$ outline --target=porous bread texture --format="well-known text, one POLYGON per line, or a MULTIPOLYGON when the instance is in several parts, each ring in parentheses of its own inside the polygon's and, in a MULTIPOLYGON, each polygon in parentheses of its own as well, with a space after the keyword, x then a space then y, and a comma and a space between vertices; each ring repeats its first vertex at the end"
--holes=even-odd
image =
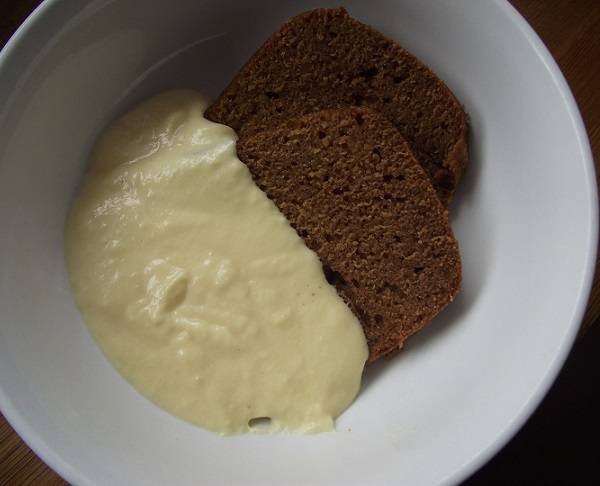
POLYGON ((459 252, 445 209, 424 172, 401 135, 387 119, 377 112, 360 108, 318 111, 285 121, 275 129, 265 130, 238 140, 238 156, 248 167, 257 185, 272 199, 306 243, 320 258, 328 279, 358 317, 363 327, 369 348, 368 364, 401 348, 405 340, 428 323, 454 298, 461 286, 461 264, 459 252))
POLYGON ((469 120, 462 106, 449 89, 434 73, 409 52, 374 29, 351 18, 343 8, 309 10, 291 19, 275 32, 249 60, 228 86, 208 109, 205 115, 208 119, 232 127, 240 137, 277 126, 283 119, 323 109, 359 106, 382 112, 404 136, 431 180, 442 202, 448 205, 467 163, 468 157, 466 139, 469 120))

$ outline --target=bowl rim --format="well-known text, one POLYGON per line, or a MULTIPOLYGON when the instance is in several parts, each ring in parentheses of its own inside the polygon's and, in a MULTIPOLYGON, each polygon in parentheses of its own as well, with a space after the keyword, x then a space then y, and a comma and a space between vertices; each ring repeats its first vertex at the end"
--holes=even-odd
MULTIPOLYGON (((495 0, 495 2, 514 23, 541 60, 561 95, 575 133, 586 179, 589 201, 588 239, 586 243, 585 270, 581 276, 576 300, 567 332, 541 382, 514 418, 479 455, 458 469, 448 480, 448 485, 464 480, 477 471, 505 446, 529 419, 549 391, 568 357, 579 331, 591 292, 598 254, 599 224, 598 190, 594 160, 586 128, 575 98, 557 62, 539 36, 518 11, 508 0, 495 0)), ((28 446, 51 468, 70 482, 78 484, 87 480, 79 471, 53 451, 52 447, 27 423, 0 384, 0 409, 8 422, 28 446)), ((47 15, 54 15, 54 9, 64 2, 58 0, 44 0, 24 21, 9 39, 0 52, 0 71, 5 71, 24 44, 30 44, 27 50, 32 56, 42 50, 44 44, 41 37, 32 42, 29 34, 47 22, 47 15)), ((72 4, 59 12, 70 9, 75 13, 88 4, 72 4)), ((33 57, 21 61, 27 65, 33 57)), ((15 76, 20 76, 23 72, 15 72, 15 76)), ((11 96, 8 91, 6 101, 11 96)))

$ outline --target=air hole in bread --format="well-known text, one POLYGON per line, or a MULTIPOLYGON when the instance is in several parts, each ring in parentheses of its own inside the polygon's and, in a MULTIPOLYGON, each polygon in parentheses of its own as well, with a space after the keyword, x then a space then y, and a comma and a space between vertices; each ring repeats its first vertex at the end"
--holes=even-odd
POLYGON ((269 417, 256 417, 249 420, 248 425, 249 427, 257 429, 266 429, 270 428, 271 424, 271 418, 269 417))
POLYGON ((371 319, 370 315, 361 308, 354 306, 355 311, 358 317, 361 322, 366 327, 370 327, 371 323, 371 319))
POLYGON ((379 71, 375 66, 364 71, 360 74, 360 77, 364 77, 365 81, 370 81, 377 75, 379 71))
POLYGON ((323 269, 326 279, 330 285, 341 285, 345 286, 347 284, 343 278, 340 273, 332 269, 328 265, 323 265, 323 269))
POLYGON ((268 98, 273 99, 278 99, 279 97, 279 93, 271 91, 269 91, 265 93, 268 98))
POLYGON ((362 105, 364 100, 363 96, 359 94, 355 94, 353 97, 355 106, 360 106, 362 105))

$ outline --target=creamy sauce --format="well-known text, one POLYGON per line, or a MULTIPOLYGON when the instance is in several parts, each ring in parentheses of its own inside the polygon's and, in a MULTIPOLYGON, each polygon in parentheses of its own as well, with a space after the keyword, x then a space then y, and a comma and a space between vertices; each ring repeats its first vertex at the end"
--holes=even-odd
POLYGON ((75 297, 91 332, 107 357, 129 382, 160 407, 203 428, 226 434, 292 431, 307 433, 334 430, 334 419, 347 408, 357 394, 368 347, 359 323, 326 280, 320 263, 265 194, 256 187, 245 165, 236 158, 236 134, 229 128, 203 119, 208 100, 196 92, 176 89, 149 99, 115 122, 96 145, 84 183, 71 208, 66 231, 66 258, 75 297))

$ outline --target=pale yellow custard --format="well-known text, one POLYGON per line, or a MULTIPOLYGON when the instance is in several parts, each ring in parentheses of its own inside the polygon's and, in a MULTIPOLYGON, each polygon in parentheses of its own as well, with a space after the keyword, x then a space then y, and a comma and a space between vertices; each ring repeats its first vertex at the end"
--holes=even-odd
POLYGON ((84 183, 70 210, 66 235, 66 257, 75 298, 92 333, 106 356, 128 381, 153 402, 173 414, 209 430, 227 434, 250 432, 314 432, 334 430, 334 419, 348 407, 357 394, 368 349, 359 322, 325 279, 320 263, 265 194, 254 183, 246 166, 236 158, 236 134, 229 128, 202 118, 209 99, 193 91, 179 90, 164 93, 147 100, 110 126, 95 148, 84 183))

